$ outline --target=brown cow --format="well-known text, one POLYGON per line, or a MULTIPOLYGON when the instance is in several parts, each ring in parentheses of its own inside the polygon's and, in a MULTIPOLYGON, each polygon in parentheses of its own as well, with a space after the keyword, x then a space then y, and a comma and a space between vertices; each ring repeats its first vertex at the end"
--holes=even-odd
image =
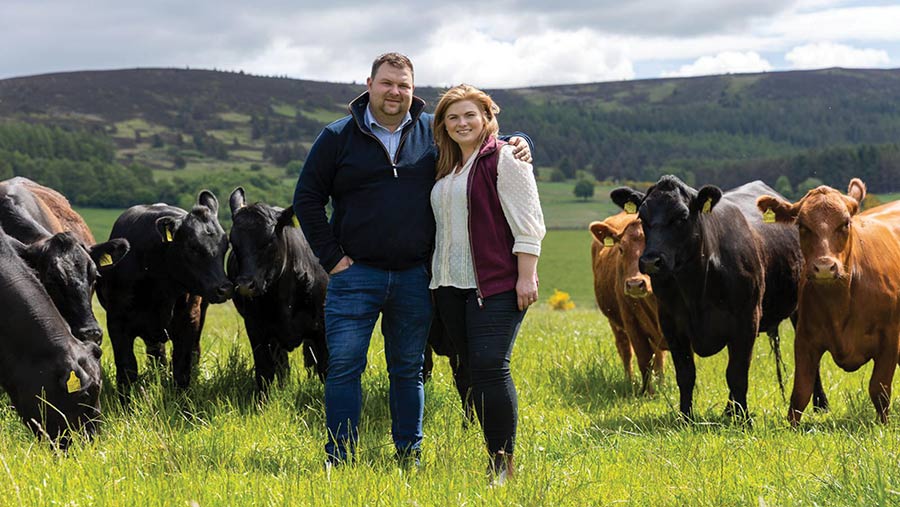
POLYGON ((642 378, 642 392, 653 394, 654 390, 651 380, 651 367, 658 377, 662 375, 664 363, 664 351, 668 348, 659 326, 656 299, 653 294, 649 277, 639 272, 638 261, 644 249, 644 239, 641 223, 636 214, 622 212, 603 221, 590 223, 590 230, 594 238, 591 248, 593 267, 595 296, 600 309, 607 318, 614 335, 618 352, 622 360, 627 378, 633 381, 632 353, 636 354, 642 378))
POLYGON ((804 272, 799 285, 799 306, 795 345, 795 377, 788 418, 793 426, 797 425, 812 393, 815 376, 823 353, 829 351, 837 365, 846 371, 855 371, 870 360, 874 360, 874 368, 869 385, 869 395, 882 422, 887 422, 893 376, 900 357, 900 202, 890 203, 859 213, 859 208, 866 192, 865 185, 857 178, 850 181, 847 196, 828 186, 821 186, 808 192, 804 198, 794 204, 769 196, 761 196, 756 205, 771 220, 797 224, 804 261, 804 272))

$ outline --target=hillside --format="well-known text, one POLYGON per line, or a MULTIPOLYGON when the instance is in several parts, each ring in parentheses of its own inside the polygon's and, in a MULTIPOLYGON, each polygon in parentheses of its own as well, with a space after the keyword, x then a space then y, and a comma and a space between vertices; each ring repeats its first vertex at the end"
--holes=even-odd
MULTIPOLYGON (((731 185, 759 177, 774 185, 777 178, 785 174, 793 186, 811 177, 844 187, 847 173, 867 177, 873 192, 900 191, 900 149, 896 144, 900 138, 900 70, 825 70, 645 80, 500 90, 491 92, 503 109, 500 122, 506 129, 527 131, 537 143, 536 164, 564 168, 569 178, 582 168, 599 180, 654 180, 662 173, 675 173, 690 182, 731 185)), ((346 103, 365 89, 362 84, 329 83, 204 70, 172 69, 129 69, 51 74, 0 80, 0 121, 58 125, 66 129, 84 129, 113 140, 115 162, 150 168, 156 181, 202 175, 224 169, 253 170, 272 178, 293 179, 320 127, 346 113, 346 103)), ((419 87, 416 93, 433 105, 441 90, 419 87)))

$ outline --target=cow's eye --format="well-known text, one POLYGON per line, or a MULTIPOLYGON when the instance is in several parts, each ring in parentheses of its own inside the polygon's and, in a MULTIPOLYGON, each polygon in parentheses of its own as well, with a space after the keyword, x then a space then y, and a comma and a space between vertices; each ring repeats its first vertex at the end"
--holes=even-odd
POLYGON ((801 224, 798 223, 798 229, 800 234, 806 234, 810 232, 810 231, 805 225, 801 224))

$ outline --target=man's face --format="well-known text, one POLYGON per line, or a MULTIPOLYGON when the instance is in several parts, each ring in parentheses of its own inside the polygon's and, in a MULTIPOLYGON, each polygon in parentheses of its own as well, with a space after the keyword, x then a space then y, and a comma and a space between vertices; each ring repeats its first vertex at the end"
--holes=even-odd
POLYGON ((394 125, 399 123, 411 107, 413 92, 413 76, 409 67, 398 68, 388 63, 384 63, 378 69, 374 78, 367 78, 367 87, 370 97, 370 105, 374 115, 379 122, 394 125))

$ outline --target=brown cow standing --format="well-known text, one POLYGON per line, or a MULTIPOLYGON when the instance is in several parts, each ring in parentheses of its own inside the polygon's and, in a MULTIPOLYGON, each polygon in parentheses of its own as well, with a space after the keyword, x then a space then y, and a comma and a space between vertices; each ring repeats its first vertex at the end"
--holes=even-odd
POLYGON ((653 394, 654 390, 651 380, 651 367, 658 377, 662 375, 664 363, 664 352, 668 348, 659 326, 656 299, 653 295, 649 277, 639 271, 638 261, 644 249, 644 239, 641 223, 636 214, 622 212, 603 221, 590 223, 590 230, 594 237, 591 248, 593 267, 595 296, 600 309, 607 318, 615 338, 617 350, 622 360, 627 378, 633 381, 632 352, 637 355, 638 364, 642 377, 642 392, 653 394))
POLYGON ((792 425, 797 425, 813 391, 813 383, 823 353, 829 352, 837 365, 846 371, 855 371, 870 360, 875 360, 869 387, 869 395, 882 422, 887 422, 893 376, 900 357, 900 228, 900 202, 889 203, 858 214, 860 205, 866 194, 865 184, 855 177, 849 184, 847 196, 832 188, 821 186, 808 192, 804 198, 792 204, 770 196, 759 197, 756 205, 764 214, 769 212, 770 220, 797 224, 804 261, 804 273, 800 280, 799 311, 795 345, 795 377, 788 418, 792 425))

